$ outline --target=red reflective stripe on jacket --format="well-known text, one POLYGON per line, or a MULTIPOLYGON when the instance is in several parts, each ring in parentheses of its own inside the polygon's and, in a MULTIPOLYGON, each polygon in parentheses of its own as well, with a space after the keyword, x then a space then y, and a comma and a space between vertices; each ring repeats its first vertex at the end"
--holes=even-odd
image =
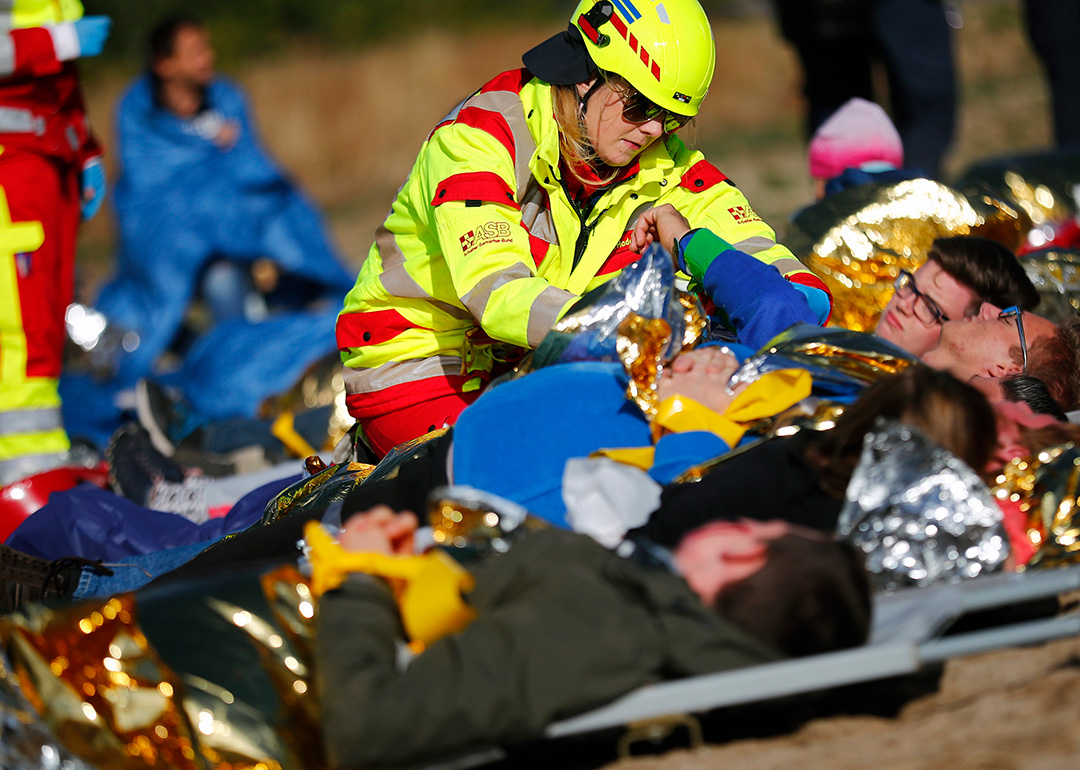
POLYGON ((616 272, 637 261, 641 255, 637 252, 631 251, 629 247, 632 236, 632 231, 627 231, 617 245, 615 249, 605 261, 595 275, 606 275, 616 272))
POLYGON ((397 311, 392 309, 353 313, 342 313, 338 318, 336 324, 336 337, 339 349, 354 348, 378 344, 394 338, 406 330, 416 328, 425 328, 411 322, 397 311))
POLYGON ((714 166, 706 160, 701 160, 685 172, 680 181, 680 187, 695 193, 703 192, 720 183, 729 181, 727 177, 714 166))
POLYGON ((478 93, 486 93, 496 91, 508 91, 516 94, 520 92, 524 85, 531 81, 534 76, 525 68, 514 69, 502 73, 486 83, 479 89, 478 93))
POLYGON ((369 418, 391 413, 396 410, 411 407, 435 399, 450 395, 464 395, 463 388, 468 381, 479 377, 487 381, 488 375, 475 372, 468 375, 442 375, 400 384, 372 392, 352 394, 346 396, 346 405, 350 415, 357 419, 369 418))
POLYGON ((534 236, 530 233, 529 237, 530 251, 536 267, 539 267, 547 255, 550 245, 548 242, 534 236))
POLYGON ((485 131, 502 144, 510 155, 512 161, 516 163, 516 151, 514 137, 511 129, 505 118, 501 114, 487 110, 474 107, 465 107, 458 114, 455 123, 466 125, 485 131))
POLYGON ((433 207, 452 201, 468 201, 473 200, 490 203, 503 203, 516 209, 520 208, 516 202, 513 189, 497 173, 481 171, 457 174, 442 181, 439 185, 431 202, 433 207))

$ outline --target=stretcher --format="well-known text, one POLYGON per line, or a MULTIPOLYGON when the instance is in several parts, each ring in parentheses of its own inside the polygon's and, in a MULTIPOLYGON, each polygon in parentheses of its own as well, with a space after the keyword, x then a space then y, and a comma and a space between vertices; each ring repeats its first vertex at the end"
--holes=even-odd
MULTIPOLYGON (((989 575, 961 583, 906 589, 874 598, 874 623, 869 643, 859 648, 645 686, 597 709, 550 725, 544 737, 558 739, 623 727, 625 743, 631 732, 646 738, 669 731, 672 725, 686 726, 692 736, 701 734, 695 716, 718 709, 750 704, 912 674, 953 658, 1080 635, 1080 608, 1036 619, 1007 611, 1080 590, 1080 565, 1038 572, 989 575), (949 634, 962 618, 983 614, 985 628, 949 634)), ((482 765, 505 756, 501 749, 493 749, 425 768, 429 770, 451 770, 482 765)))

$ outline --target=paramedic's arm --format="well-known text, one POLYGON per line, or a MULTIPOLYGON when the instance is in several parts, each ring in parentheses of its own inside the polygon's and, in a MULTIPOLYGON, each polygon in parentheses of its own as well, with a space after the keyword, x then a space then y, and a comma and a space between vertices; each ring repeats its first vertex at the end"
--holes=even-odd
POLYGON ((821 321, 802 290, 786 279, 773 267, 735 248, 707 228, 691 229, 686 219, 670 205, 663 205, 650 210, 641 216, 634 234, 635 248, 642 249, 654 240, 658 240, 665 248, 678 254, 679 269, 698 279, 713 301, 727 313, 735 327, 740 343, 756 349, 793 324, 801 322, 817 324, 821 321))
POLYGON ((522 226, 521 211, 514 197, 514 166, 507 149, 486 131, 471 126, 455 125, 439 128, 431 138, 423 168, 439 244, 459 300, 491 338, 523 347, 536 348, 550 329, 578 297, 536 275, 528 231, 522 226))

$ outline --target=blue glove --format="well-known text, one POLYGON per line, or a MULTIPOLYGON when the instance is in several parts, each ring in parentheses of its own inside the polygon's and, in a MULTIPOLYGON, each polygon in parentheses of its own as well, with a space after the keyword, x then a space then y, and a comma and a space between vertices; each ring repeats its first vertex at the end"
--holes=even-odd
POLYGON ((82 169, 81 185, 83 194, 82 214, 83 220, 90 220, 97 214, 103 203, 107 187, 105 172, 100 158, 93 158, 85 163, 82 169))
POLYGON ((105 15, 96 15, 82 18, 73 22, 79 44, 80 56, 85 57, 97 56, 102 52, 110 32, 112 22, 110 17, 105 15))

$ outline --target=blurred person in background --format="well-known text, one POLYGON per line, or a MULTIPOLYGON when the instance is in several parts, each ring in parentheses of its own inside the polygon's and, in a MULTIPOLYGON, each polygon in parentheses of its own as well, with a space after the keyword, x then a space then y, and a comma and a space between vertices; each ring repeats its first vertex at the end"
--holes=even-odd
POLYGON ((875 102, 874 69, 879 61, 887 75, 890 110, 901 136, 909 167, 921 169, 933 179, 939 176, 942 158, 952 140, 955 122, 956 86, 950 33, 945 4, 940 0, 774 0, 782 34, 794 46, 802 64, 807 105, 807 134, 812 135, 837 109, 854 96, 875 102))
POLYGON ((1057 145, 1075 150, 1080 149, 1080 58, 1076 52, 1076 43, 1080 36, 1080 4, 1073 0, 1025 0, 1024 6, 1026 27, 1033 46, 1045 69, 1050 90, 1054 135, 1057 145))
POLYGON ((80 221, 96 215, 105 193, 105 177, 100 158, 102 152, 88 125, 76 59, 101 53, 111 28, 108 17, 84 15, 79 0, 9 0, 0 6, 0 187, 0 346, 0 486, 67 464, 70 443, 63 426, 58 388, 65 337, 65 312, 73 297, 77 231, 80 221))
POLYGON ((211 325, 232 319, 261 320, 271 311, 300 309, 313 302, 338 303, 353 282, 353 274, 342 263, 328 239, 319 213, 260 145, 246 97, 238 85, 217 75, 209 31, 195 17, 177 16, 163 20, 150 32, 148 69, 122 95, 116 117, 118 149, 122 168, 114 196, 121 239, 115 278, 101 290, 97 307, 115 325, 139 333, 140 344, 118 363, 118 377, 123 385, 147 375, 181 330, 191 300, 198 294, 208 304, 211 325))
POLYGON ((641 246, 634 229, 653 208, 670 203, 688 224, 678 242, 663 242, 664 247, 696 257, 681 261, 696 277, 736 249, 778 269, 802 294, 819 323, 827 319, 832 304, 822 282, 798 263, 724 175, 679 139, 678 131, 695 116, 712 80, 716 52, 709 23, 697 0, 671 0, 661 5, 583 0, 573 12, 569 28, 523 55, 524 68, 500 74, 455 108, 430 134, 381 228, 337 323, 337 340, 346 369, 347 403, 368 445, 380 456, 398 444, 453 422, 493 378, 536 345, 574 302, 636 260, 641 246))

